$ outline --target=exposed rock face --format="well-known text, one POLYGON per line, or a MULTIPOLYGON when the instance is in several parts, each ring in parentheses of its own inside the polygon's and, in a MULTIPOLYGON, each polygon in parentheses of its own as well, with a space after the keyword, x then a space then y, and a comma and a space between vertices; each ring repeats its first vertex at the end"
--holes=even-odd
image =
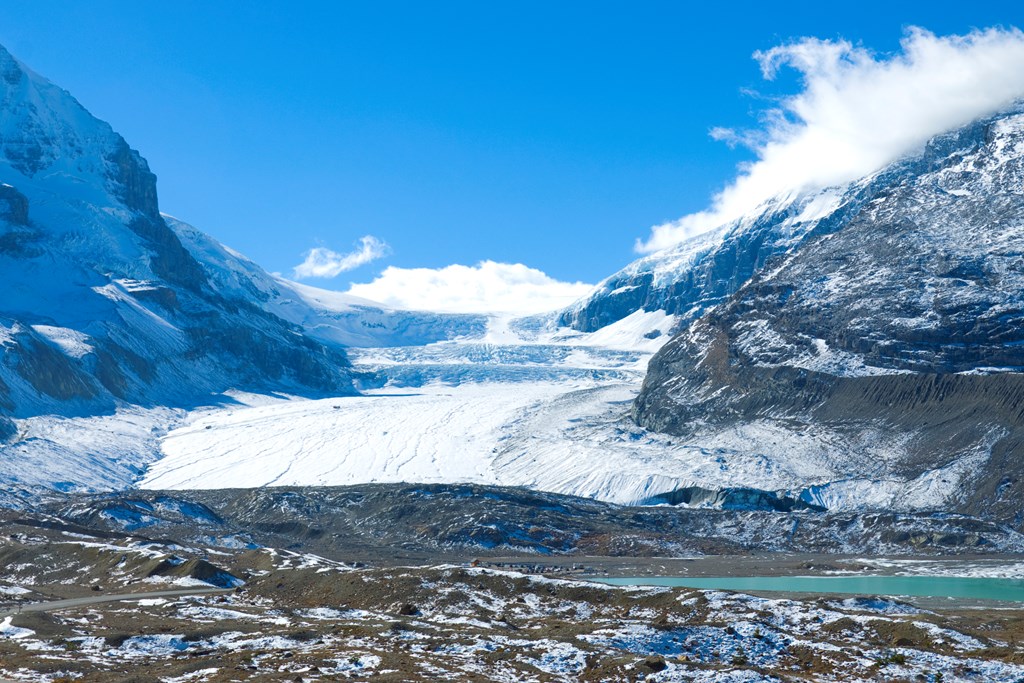
POLYGON ((677 246, 638 260, 600 283, 594 293, 563 311, 558 318, 558 324, 587 332, 595 331, 624 318, 637 310, 652 311, 661 310, 679 317, 681 327, 695 319, 708 308, 722 301, 735 292, 771 259, 813 234, 827 233, 839 225, 878 189, 873 183, 840 191, 832 189, 818 195, 775 201, 761 213, 691 239, 677 246))
POLYGON ((745 286, 673 339, 654 359, 633 413, 639 423, 648 428, 689 437, 772 425, 792 434, 797 448, 816 449, 829 439, 847 443, 852 460, 865 440, 889 442, 888 455, 883 462, 864 463, 880 476, 919 477, 928 473, 961 478, 955 499, 935 502, 1021 524, 1024 489, 1020 459, 1024 420, 1024 256, 1024 115, 1012 112, 935 139, 919 156, 894 164, 870 181, 873 196, 828 231, 810 232, 799 245, 769 261, 745 286))
MULTIPOLYGON (((0 411, 18 418, 42 413, 79 414, 112 409, 118 399, 146 405, 186 405, 226 389, 283 390, 300 393, 352 393, 345 353, 310 339, 300 329, 236 293, 222 291, 209 280, 206 270, 159 213, 156 179, 145 160, 105 123, 93 118, 70 94, 36 75, 0 47, 0 273, 5 296, 0 299, 0 411)), ((0 425, 0 439, 9 430, 7 421, 0 425)))
POLYGON ((94 398, 98 392, 98 388, 87 371, 76 364, 67 356, 34 331, 15 325, 13 338, 14 344, 8 353, 13 357, 13 365, 16 373, 36 391, 59 401, 94 398))
POLYGON ((13 437, 17 432, 16 425, 8 418, 0 416, 0 443, 3 443, 13 437))
POLYGON ((0 184, 0 219, 13 226, 28 226, 28 199, 15 188, 13 186, 5 184, 0 184))
POLYGON ((802 500, 760 490, 747 488, 726 488, 713 490, 700 487, 687 487, 654 496, 646 503, 659 504, 684 505, 711 509, 789 512, 796 510, 823 510, 823 508, 808 503, 802 500))
POLYGON ((156 182, 156 177, 150 170, 146 161, 122 139, 118 136, 111 149, 105 156, 110 168, 109 179, 116 189, 116 194, 126 206, 154 220, 154 223, 160 224, 156 182))

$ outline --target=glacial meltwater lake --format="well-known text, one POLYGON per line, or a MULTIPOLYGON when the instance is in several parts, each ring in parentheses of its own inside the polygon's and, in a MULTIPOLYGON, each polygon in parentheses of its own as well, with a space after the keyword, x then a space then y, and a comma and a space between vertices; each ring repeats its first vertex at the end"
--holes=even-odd
POLYGON ((937 597, 1024 602, 1024 579, 929 576, 892 576, 872 575, 868 576, 785 576, 751 577, 648 577, 602 578, 600 582, 615 585, 640 585, 682 587, 747 592, 830 593, 892 596, 937 597))

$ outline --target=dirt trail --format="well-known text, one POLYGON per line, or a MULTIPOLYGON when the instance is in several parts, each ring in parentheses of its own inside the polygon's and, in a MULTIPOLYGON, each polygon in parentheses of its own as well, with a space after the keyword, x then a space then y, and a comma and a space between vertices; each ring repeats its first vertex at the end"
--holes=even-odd
POLYGON ((27 612, 46 612, 112 602, 126 601, 195 595, 201 595, 217 593, 227 593, 234 589, 196 587, 139 593, 115 594, 82 597, 21 605, 14 609, 0 610, 0 618, 27 612))

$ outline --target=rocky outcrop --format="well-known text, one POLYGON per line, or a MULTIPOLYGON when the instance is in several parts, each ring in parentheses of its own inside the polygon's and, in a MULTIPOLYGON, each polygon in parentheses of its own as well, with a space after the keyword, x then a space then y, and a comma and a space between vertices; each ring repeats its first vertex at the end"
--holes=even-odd
POLYGON ((12 226, 28 226, 28 199, 13 186, 5 184, 0 184, 0 219, 12 226))
POLYGON ((6 417, 0 415, 0 443, 4 443, 14 437, 17 433, 17 428, 13 421, 6 417))
POLYGON ((153 271, 160 279, 195 292, 200 293, 207 284, 203 269, 195 259, 183 246, 178 238, 158 214, 155 218, 148 216, 141 216, 131 221, 128 227, 138 235, 146 240, 146 246, 150 248, 149 264, 153 271))
POLYGON ((16 326, 17 333, 13 337, 14 344, 4 353, 13 357, 12 363, 17 374, 39 393, 60 401, 69 401, 77 399, 91 399, 97 395, 98 389, 91 377, 64 354, 55 347, 30 331, 16 326))
POLYGON ((110 168, 109 178, 116 191, 116 196, 128 207, 160 223, 157 193, 156 176, 150 170, 146 161, 118 135, 105 156, 110 168))
POLYGON ((677 489, 657 495, 642 502, 646 504, 658 504, 681 505, 706 509, 790 512, 797 510, 809 510, 824 511, 823 507, 817 506, 800 499, 773 492, 749 488, 729 488, 713 489, 694 486, 677 489))

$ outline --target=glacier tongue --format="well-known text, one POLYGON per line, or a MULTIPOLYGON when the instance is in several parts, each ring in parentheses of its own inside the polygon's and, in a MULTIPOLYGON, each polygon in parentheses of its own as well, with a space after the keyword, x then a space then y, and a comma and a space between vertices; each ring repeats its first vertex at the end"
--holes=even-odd
POLYGON ((519 321, 493 318, 482 336, 418 346, 353 349, 354 371, 373 387, 362 397, 313 400, 263 398, 258 405, 199 410, 159 442, 163 458, 151 464, 139 486, 150 489, 193 489, 279 485, 312 486, 402 482, 467 482, 523 487, 626 504, 661 502, 672 492, 687 488, 763 490, 834 510, 933 508, 952 495, 963 463, 910 480, 889 474, 877 464, 898 458, 903 445, 872 438, 856 444, 837 443, 827 431, 796 436, 767 422, 704 439, 684 440, 639 428, 628 415, 652 352, 670 335, 651 332, 671 329, 676 319, 659 311, 639 312, 593 334, 555 327, 522 329, 519 321), (807 439, 815 440, 816 448, 806 448, 807 439))
MULTIPOLYGON (((151 465, 140 487, 189 489, 234 486, 297 485, 335 485, 371 482, 473 482, 530 486, 534 477, 515 449, 532 449, 538 414, 557 433, 589 418, 623 420, 651 354, 667 337, 674 320, 662 312, 640 313, 600 336, 563 329, 533 327, 517 333, 517 322, 506 317, 489 317, 481 335, 422 345, 352 349, 353 372, 372 388, 364 396, 315 400, 282 399, 264 405, 199 410, 190 415, 188 425, 175 430, 161 440, 162 459, 151 465), (567 396, 587 397, 582 403, 567 396)), ((579 446, 563 439, 561 448, 546 449, 537 467, 562 469, 553 485, 535 488, 561 490, 615 500, 632 501, 647 495, 650 484, 626 491, 619 485, 625 478, 611 467, 612 481, 596 476, 580 479, 569 472, 598 462, 587 448, 567 458, 579 446)))

